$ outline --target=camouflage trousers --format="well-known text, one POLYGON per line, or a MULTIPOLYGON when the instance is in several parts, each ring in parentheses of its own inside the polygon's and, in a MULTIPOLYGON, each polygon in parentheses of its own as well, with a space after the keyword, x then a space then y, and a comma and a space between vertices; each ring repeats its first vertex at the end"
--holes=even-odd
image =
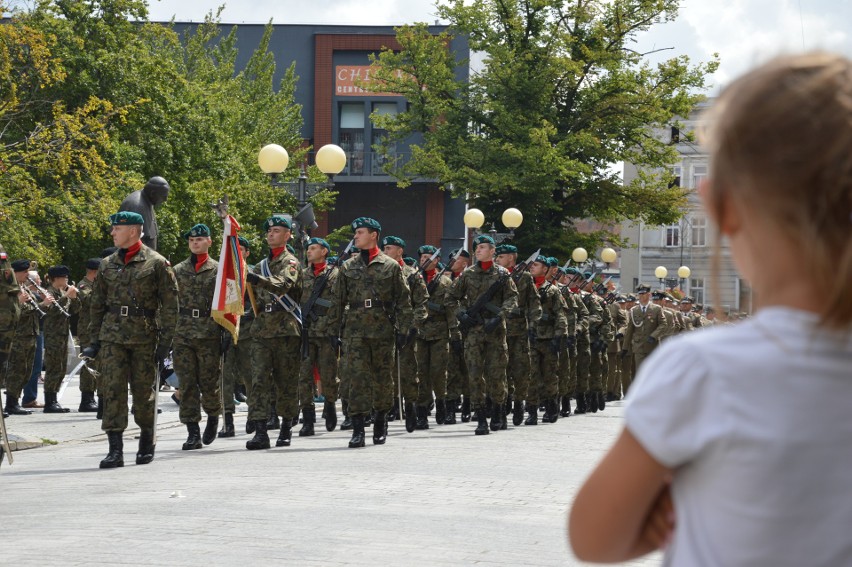
POLYGON ((255 338, 251 341, 252 387, 248 397, 249 411, 248 420, 260 421, 268 419, 273 396, 272 388, 275 387, 275 404, 276 414, 287 420, 299 415, 298 383, 299 379, 297 370, 300 366, 300 337, 296 336, 268 338, 255 338))
POLYGON ((45 334, 44 343, 44 364, 45 368, 44 387, 44 393, 56 393, 59 391, 62 381, 67 373, 68 340, 69 334, 63 334, 45 334))
POLYGON ((559 352, 558 371, 558 384, 559 396, 569 396, 573 394, 573 389, 571 388, 572 374, 576 371, 577 351, 576 345, 567 348, 559 352))
POLYGON ((530 378, 531 370, 531 357, 529 340, 526 334, 515 336, 507 336, 508 361, 507 376, 507 386, 509 395, 516 400, 529 400, 528 391, 531 382, 530 378))
POLYGON ((331 344, 329 337, 309 338, 308 347, 308 359, 301 359, 300 370, 299 395, 302 408, 314 408, 314 387, 315 381, 314 368, 318 369, 323 395, 328 402, 335 402, 338 398, 339 393, 338 368, 338 362, 337 355, 331 344))
MULTIPOLYGON (((173 356, 174 369, 179 379, 180 399, 180 408, 179 415, 181 423, 197 423, 202 419, 201 408, 209 416, 219 416, 222 410, 220 398, 221 366, 221 352, 220 341, 218 337, 211 339, 183 339, 174 341, 173 356)), ((232 390, 226 394, 233 400, 232 390)))
POLYGON ((15 398, 20 398, 23 389, 32 374, 36 351, 37 336, 20 336, 15 338, 12 349, 7 360, 6 375, 6 390, 9 395, 15 398))
POLYGON ((416 341, 407 345, 402 349, 396 351, 399 358, 399 365, 393 369, 394 383, 393 384, 395 395, 398 395, 398 389, 401 383, 402 394, 405 400, 413 403, 417 402, 419 394, 418 361, 418 355, 416 341))
POLYGON ((632 353, 628 352, 625 356, 618 355, 621 360, 621 380, 623 396, 626 396, 635 376, 636 370, 634 357, 632 353))
POLYGON ((536 406, 540 401, 556 399, 559 395, 558 380, 558 373, 559 355, 551 350, 551 339, 539 339, 535 341, 530 355, 533 380, 529 389, 526 400, 536 406))
POLYGON ((588 334, 580 334, 576 345, 577 353, 575 370, 572 371, 571 380, 567 394, 578 392, 585 392, 589 390, 591 357, 590 346, 588 334))
POLYGON ((612 394, 619 398, 621 397, 621 374, 622 358, 618 352, 611 350, 607 352, 607 372, 606 391, 611 394, 612 394))
POLYGON ((472 409, 484 409, 487 395, 497 404, 504 404, 507 396, 506 371, 508 363, 508 358, 505 334, 497 331, 492 334, 487 334, 482 327, 475 327, 468 332, 464 345, 464 355, 467 366, 469 379, 472 409))
POLYGON ((590 352, 589 385, 589 390, 594 391, 602 391, 604 388, 605 370, 607 366, 607 361, 606 352, 602 353, 598 352, 590 352))
POLYGON ((447 398, 447 367, 449 359, 449 339, 426 340, 417 338, 417 352, 419 353, 420 373, 419 393, 417 403, 421 406, 426 406, 433 400, 433 392, 436 399, 441 400, 447 398))
POLYGON ((350 416, 368 415, 372 410, 386 413, 392 408, 394 397, 393 368, 395 361, 393 339, 375 339, 355 337, 344 338, 345 369, 349 386, 349 408, 350 416))
POLYGON ((86 365, 80 370, 79 381, 79 388, 81 392, 88 393, 93 393, 97 391, 97 380, 94 375, 93 376, 86 365))
POLYGON ((470 397, 470 388, 467 367, 464 357, 464 353, 457 353, 450 346, 447 370, 447 398, 455 400, 459 400, 463 395, 466 399, 470 397))
POLYGON ((127 390, 129 385, 133 400, 134 421, 141 428, 152 428, 154 424, 154 414, 156 410, 157 366, 155 359, 155 343, 133 344, 129 345, 109 342, 104 342, 97 357, 99 371, 101 372, 101 397, 103 401, 102 431, 111 432, 123 432, 128 426, 127 390))
POLYGON ((237 384, 241 384, 246 386, 246 393, 249 394, 251 390, 251 378, 250 374, 251 362, 251 345, 252 339, 245 337, 239 339, 237 344, 230 347, 227 352, 225 357, 223 394, 224 400, 224 412, 234 414, 236 409, 236 406, 233 393, 237 384))

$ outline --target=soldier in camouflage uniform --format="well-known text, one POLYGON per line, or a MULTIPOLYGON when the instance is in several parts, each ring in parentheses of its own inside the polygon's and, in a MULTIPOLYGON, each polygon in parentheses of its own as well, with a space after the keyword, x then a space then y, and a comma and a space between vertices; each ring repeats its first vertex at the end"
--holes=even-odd
POLYGON ((167 260, 141 242, 143 219, 138 213, 122 212, 110 216, 113 241, 118 250, 100 263, 91 298, 89 334, 93 341, 81 354, 86 358, 97 358, 102 381, 101 390, 104 403, 102 429, 108 433, 109 453, 100 463, 101 468, 123 467, 123 434, 128 422, 127 392, 128 381, 133 398, 134 420, 141 430, 136 464, 147 464, 153 460, 155 448, 154 436, 158 382, 156 361, 167 357, 170 351, 178 313, 177 285, 173 270, 167 260))
MULTIPOLYGON (((19 299, 21 293, 20 288, 15 278, 10 261, 4 248, 0 244, 0 384, 5 388, 6 366, 15 334, 15 330, 21 311, 21 305, 19 299)), ((4 408, 3 413, 7 416, 4 408)))
POLYGON ((354 246, 360 250, 359 254, 343 263, 334 290, 333 304, 329 316, 329 325, 333 330, 342 328, 344 367, 340 370, 349 374, 349 410, 353 425, 352 437, 349 442, 349 448, 363 447, 365 443, 365 418, 371 411, 375 412, 373 427, 373 444, 386 443, 387 415, 393 405, 394 394, 393 385, 394 343, 400 344, 408 339, 408 328, 401 327, 399 323, 411 323, 413 318, 410 296, 400 265, 377 248, 382 225, 373 219, 359 216, 351 225, 354 232, 354 246))
POLYGON ((323 409, 326 431, 333 431, 337 425, 336 405, 339 393, 337 345, 337 331, 328 327, 328 311, 332 304, 334 286, 338 276, 337 266, 328 264, 327 260, 330 250, 329 242, 320 238, 311 238, 308 242, 306 253, 309 265, 303 269, 303 288, 300 300, 303 318, 307 323, 307 352, 302 353, 300 372, 300 396, 303 419, 303 426, 298 436, 313 436, 316 413, 314 402, 314 368, 318 371, 325 401, 323 409), (310 307, 307 302, 315 296, 313 303, 310 307))
MULTIPOLYGON (((589 388, 587 392, 587 405, 593 413, 599 410, 604 411, 606 398, 604 393, 607 363, 606 356, 609 341, 613 340, 615 333, 610 313, 603 299, 594 292, 594 283, 590 281, 585 284, 585 288, 581 296, 590 312, 600 316, 600 325, 590 325, 590 344, 591 352, 589 388)), ((587 281, 591 274, 586 274, 587 281)), ((594 319, 594 314, 589 316, 594 319)))
POLYGON ((451 298, 459 302, 460 310, 458 315, 460 330, 465 334, 464 350, 469 376, 472 405, 478 414, 478 425, 475 431, 476 436, 488 434, 489 430, 486 407, 486 395, 492 400, 490 430, 496 431, 502 428, 504 405, 507 397, 506 370, 508 363, 505 316, 517 307, 517 289, 507 270, 493 264, 495 244, 491 236, 481 235, 474 238, 476 265, 462 273, 451 289, 451 298), (487 294, 493 283, 498 286, 491 297, 477 313, 472 310, 475 304, 487 294))
MULTIPOLYGON (((404 263, 404 255, 405 241, 395 236, 385 236, 381 242, 383 253, 399 263, 409 291, 413 320, 398 320, 399 329, 405 334, 397 346, 396 352, 399 358, 398 370, 399 376, 395 375, 395 387, 401 386, 405 407, 406 428, 409 432, 415 429, 428 429, 428 407, 422 408, 417 404, 419 395, 419 380, 418 376, 419 358, 414 338, 426 319, 428 295, 425 284, 417 268, 404 263)), ((399 404, 397 395, 395 399, 395 406, 399 404)), ((443 410, 440 417, 443 422, 443 410)))
MULTIPOLYGON (((174 271, 177 280, 180 306, 172 357, 175 372, 179 378, 180 400, 180 420, 187 428, 187 441, 182 445, 182 450, 195 450, 213 442, 217 435, 219 416, 222 410, 220 398, 222 329, 210 315, 216 287, 218 262, 209 256, 209 249, 212 244, 209 227, 203 224, 197 224, 182 235, 187 241, 190 257, 175 266, 174 271), (200 430, 201 408, 208 417, 203 436, 200 430)), ((232 392, 227 393, 232 399, 232 392)))
POLYGON ((627 318, 626 311, 619 306, 625 302, 625 298, 619 295, 616 300, 611 302, 607 305, 612 321, 615 332, 613 340, 609 342, 607 352, 607 392, 606 397, 607 401, 617 401, 621 399, 622 395, 622 358, 620 354, 622 349, 623 329, 626 324, 627 318))
POLYGON ((661 308, 665 321, 666 328, 664 332, 660 337, 661 342, 677 334, 680 330, 680 324, 677 319, 677 313, 672 308, 665 306, 666 292, 662 291, 653 291, 651 295, 652 301, 653 303, 661 308))
MULTIPOLYGON (((80 345, 84 347, 92 343, 89 331, 91 296, 101 258, 90 258, 85 263, 86 273, 84 278, 78 282, 77 286, 80 303, 79 319, 77 325, 77 338, 80 345)), ((80 372, 80 385, 81 399, 78 412, 98 412, 98 406, 95 400, 95 393, 97 389, 97 379, 90 371, 88 365, 82 368, 80 372)))
POLYGON ((299 407, 298 390, 300 358, 301 316, 298 302, 302 292, 302 275, 299 261, 285 248, 291 236, 291 222, 282 216, 272 216, 265 221, 264 227, 270 252, 268 256, 247 273, 247 282, 256 289, 259 313, 252 326, 252 386, 249 398, 249 419, 254 422, 255 436, 245 444, 248 450, 270 448, 270 443, 267 431, 273 382, 276 389, 275 414, 283 417, 276 447, 285 447, 291 445, 291 427, 293 419, 298 417, 299 407))
MULTIPOLYGON (((451 333, 450 340, 450 353, 447 371, 447 397, 451 402, 453 409, 457 408, 461 401, 461 421, 465 423, 470 421, 471 417, 470 389, 467 368, 464 358, 463 338, 457 326, 451 333)), ((463 249, 459 249, 451 254, 451 264, 449 268, 451 280, 455 281, 470 264, 470 253, 463 249)), ((448 413, 447 424, 455 424, 455 411, 448 413)))
POLYGON ((67 413, 71 409, 62 407, 56 398, 62 382, 67 373, 68 345, 70 326, 70 316, 78 313, 81 307, 76 286, 69 285, 70 271, 67 266, 54 266, 48 269, 48 283, 47 292, 53 296, 54 304, 47 310, 44 319, 44 359, 45 367, 44 390, 45 403, 43 413, 67 413))
POLYGON ((559 290, 565 300, 567 328, 563 348, 560 352, 558 373, 561 404, 560 416, 568 418, 571 414, 570 400, 576 387, 577 347, 577 336, 587 324, 588 311, 578 295, 573 293, 569 284, 571 278, 566 267, 558 269, 559 290), (575 379, 572 385, 572 375, 575 379))
POLYGON ((518 292, 518 308, 506 314, 508 360, 507 375, 507 384, 508 392, 506 416, 510 410, 513 414, 513 423, 516 427, 522 423, 524 415, 524 400, 528 400, 528 390, 530 386, 530 333, 541 314, 541 307, 532 277, 527 270, 515 273, 518 251, 514 245, 500 244, 495 249, 496 263, 510 272, 518 292), (513 402, 514 408, 509 407, 513 402))
POLYGON ((446 424, 451 413, 454 418, 455 410, 454 401, 447 397, 447 368, 449 357, 449 340, 451 335, 457 328, 458 324, 455 314, 458 306, 448 297, 452 282, 449 276, 439 274, 437 267, 441 256, 429 260, 438 251, 434 246, 424 245, 418 249, 419 263, 423 265, 428 298, 426 305, 427 317, 417 336, 416 347, 419 357, 419 367, 420 373, 418 405, 418 417, 426 414, 434 392, 436 411, 436 424, 446 424))
MULTIPOLYGON (((249 371, 251 364, 252 325, 255 317, 248 294, 246 293, 244 314, 240 317, 239 333, 237 343, 230 345, 225 354, 223 397, 225 403, 223 428, 218 432, 218 437, 227 438, 236 436, 233 418, 236 408, 234 397, 231 393, 236 391, 238 383, 244 385, 250 392, 251 378, 249 371)), ((243 237, 239 235, 238 240, 242 253, 243 259, 247 262, 251 252, 249 242, 243 237)), ((254 432, 254 422, 249 420, 246 424, 246 433, 250 434, 254 432)), ((247 269, 253 268, 247 263, 247 269)))
POLYGON ((527 400, 527 409, 529 416, 524 425, 536 425, 539 402, 544 402, 548 418, 547 422, 555 423, 559 416, 558 361, 563 340, 568 330, 566 314, 567 306, 564 299, 557 286, 547 280, 548 258, 539 257, 531 264, 530 271, 541 306, 541 316, 531 330, 531 358, 532 374, 535 378, 536 386, 529 389, 529 396, 527 400))
POLYGON ((585 309, 585 317, 578 323, 576 346, 577 353, 576 362, 572 370, 569 391, 573 392, 576 402, 575 414, 583 414, 587 411, 597 411, 597 405, 592 408, 588 402, 586 392, 589 388, 590 382, 591 348, 590 329, 601 326, 602 320, 600 312, 593 311, 589 304, 584 300, 579 286, 585 279, 584 274, 575 268, 568 268, 569 278, 569 288, 575 296, 575 301, 585 309))
MULTIPOLYGON (((4 410, 5 414, 18 415, 28 415, 32 413, 20 406, 19 399, 23 389, 32 374, 35 357, 37 338, 40 332, 39 321, 42 314, 54 301, 53 296, 41 297, 36 290, 31 290, 27 293, 19 291, 18 298, 20 306, 20 315, 16 324, 13 345, 7 364, 6 373, 6 404, 4 410)), ((16 283, 21 286, 29 289, 28 277, 30 264, 30 260, 17 260, 11 263, 16 283)))

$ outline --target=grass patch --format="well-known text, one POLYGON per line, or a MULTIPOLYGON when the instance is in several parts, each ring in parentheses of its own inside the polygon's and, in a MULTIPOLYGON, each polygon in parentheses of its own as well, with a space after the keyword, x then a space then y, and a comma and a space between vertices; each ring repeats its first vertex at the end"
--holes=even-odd
POLYGON ((41 441, 42 439, 43 444, 48 445, 57 445, 58 443, 58 441, 46 438, 42 438, 41 441))

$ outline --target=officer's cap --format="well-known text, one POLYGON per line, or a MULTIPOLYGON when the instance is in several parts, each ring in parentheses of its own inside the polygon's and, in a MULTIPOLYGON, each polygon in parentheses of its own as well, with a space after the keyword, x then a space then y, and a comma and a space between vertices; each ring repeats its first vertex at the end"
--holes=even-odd
POLYGON ((31 261, 24 259, 20 259, 12 262, 11 265, 14 272, 25 272, 30 270, 31 261))
POLYGON ((275 215, 270 217, 263 223, 263 229, 266 233, 270 228, 277 226, 286 228, 291 231, 292 227, 290 221, 286 218, 279 215, 275 215))
POLYGON ((101 258, 90 258, 86 261, 85 266, 87 270, 94 270, 98 269, 101 261, 101 258))
POLYGON ((406 245, 404 240, 396 236, 385 236, 381 242, 381 246, 384 247, 390 245, 397 246, 404 249, 406 245))
POLYGON ((636 295, 632 294, 629 294, 625 297, 627 302, 636 302, 638 301, 638 297, 636 295))
POLYGON ((127 211, 122 211, 109 216, 111 225, 144 225, 144 218, 138 213, 127 211))
POLYGON ((495 242, 491 236, 482 234, 484 235, 480 235, 473 239, 473 245, 476 246, 483 243, 488 244, 493 247, 495 246, 495 242))
POLYGON ((319 245, 323 247, 330 252, 330 246, 328 242, 324 239, 316 237, 312 237, 308 242, 308 246, 315 244, 319 245))
POLYGON ((628 302, 628 298, 622 295, 618 295, 616 299, 616 302, 620 304, 628 302))
POLYGON ((708 306, 704 308, 704 311, 708 314, 710 314, 715 313, 715 309, 711 306, 708 306))
POLYGON ((516 246, 509 244, 501 244, 496 247, 495 252, 497 255, 506 254, 517 254, 518 250, 516 246))
POLYGON ((239 245, 243 246, 246 250, 250 250, 250 244, 248 240, 242 236, 238 236, 238 241, 239 245))
POLYGON ((407 265, 413 267, 417 265, 417 261, 412 257, 406 256, 403 258, 403 262, 407 265))
POLYGON ((374 231, 381 232, 381 226, 379 222, 374 219, 367 217, 357 217, 351 224, 353 232, 359 228, 366 228, 374 231))
POLYGON ((685 296, 685 297, 681 299, 681 303, 692 304, 694 304, 695 301, 693 297, 689 296, 685 296))
POLYGON ((434 254, 437 250, 438 249, 434 246, 428 245, 424 245, 420 247, 419 247, 417 251, 418 255, 428 254, 430 255, 434 254))
POLYGON ((641 294, 645 293, 649 293, 651 290, 650 286, 645 284, 639 284, 636 289, 636 293, 641 294))
POLYGON ((64 265, 51 266, 53 267, 48 268, 47 274, 49 278, 64 277, 70 277, 70 271, 68 267, 64 265))
POLYGON ((655 300, 665 299, 666 294, 664 292, 660 291, 654 291, 652 294, 652 299, 655 300))
POLYGON ((188 240, 189 238, 194 237, 210 237, 211 235, 209 227, 206 225, 200 223, 195 225, 190 229, 182 234, 182 237, 188 240))

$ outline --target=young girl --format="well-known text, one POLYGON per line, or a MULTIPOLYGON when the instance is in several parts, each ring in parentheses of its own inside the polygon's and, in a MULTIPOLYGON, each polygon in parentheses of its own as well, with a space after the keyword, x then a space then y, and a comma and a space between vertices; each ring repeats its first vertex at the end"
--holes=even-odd
POLYGON ((712 156, 710 177, 698 191, 721 236, 727 237, 739 271, 752 285, 761 307, 755 317, 732 326, 714 328, 670 339, 647 360, 630 392, 625 430, 578 493, 569 518, 569 541, 579 559, 601 562, 624 561, 664 547, 666 565, 852 566, 852 281, 852 61, 826 52, 777 58, 735 81, 716 102, 707 121, 706 141, 712 156))

